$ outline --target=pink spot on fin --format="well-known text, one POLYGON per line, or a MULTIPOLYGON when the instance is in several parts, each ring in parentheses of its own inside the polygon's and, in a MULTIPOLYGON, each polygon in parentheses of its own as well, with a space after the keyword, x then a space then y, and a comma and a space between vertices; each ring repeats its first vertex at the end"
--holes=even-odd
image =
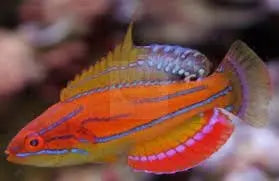
POLYGON ((202 131, 202 132, 206 134, 211 132, 212 130, 213 129, 211 125, 208 125, 204 127, 202 131))
POLYGON ((141 156, 141 161, 147 161, 147 157, 145 156, 141 156))
POLYGON ((161 160, 165 158, 166 157, 164 153, 159 153, 157 156, 159 160, 161 160))
POLYGON ((209 122, 210 125, 215 125, 217 123, 218 119, 217 119, 219 115, 219 111, 216 109, 214 109, 214 112, 209 122))
POLYGON ((187 145, 185 146, 192 147, 190 146, 194 145, 195 141, 195 139, 194 141, 191 137, 189 140, 187 140, 185 144, 187 145))
POLYGON ((139 157, 137 156, 129 156, 128 158, 132 160, 137 161, 139 160, 139 157))
POLYGON ((194 137, 195 140, 203 140, 201 139, 205 136, 201 133, 197 133, 194 137))
POLYGON ((158 158, 154 155, 150 155, 149 157, 148 155, 148 160, 151 161, 153 161, 157 159, 158 158))
POLYGON ((176 154, 176 151, 172 149, 168 150, 168 152, 167 150, 166 155, 170 157, 176 154))
POLYGON ((182 152, 185 150, 185 147, 182 145, 177 146, 175 149, 177 150, 175 151, 182 152))

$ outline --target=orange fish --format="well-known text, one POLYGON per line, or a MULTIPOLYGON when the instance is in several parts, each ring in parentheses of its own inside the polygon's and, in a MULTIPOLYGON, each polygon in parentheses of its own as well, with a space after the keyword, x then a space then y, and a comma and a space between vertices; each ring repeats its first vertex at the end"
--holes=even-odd
POLYGON ((172 173, 189 169, 197 165, 214 153, 226 142, 233 132, 235 121, 243 121, 255 127, 263 127, 267 122, 267 107, 271 98, 269 77, 265 65, 261 60, 247 45, 240 41, 235 42, 230 49, 222 62, 214 72, 210 72, 211 68, 209 60, 198 51, 178 46, 166 45, 134 46, 132 39, 132 26, 130 26, 123 42, 93 66, 79 75, 62 90, 60 101, 49 108, 38 117, 25 126, 12 140, 6 150, 8 160, 15 163, 45 167, 53 167, 91 163, 100 163, 113 162, 124 156, 127 160, 128 165, 135 170, 158 174, 165 173, 172 173))

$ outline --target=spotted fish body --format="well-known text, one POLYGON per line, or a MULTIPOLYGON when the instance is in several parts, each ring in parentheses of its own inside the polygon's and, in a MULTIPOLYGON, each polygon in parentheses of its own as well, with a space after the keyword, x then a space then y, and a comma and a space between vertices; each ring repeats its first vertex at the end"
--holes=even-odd
POLYGON ((210 63, 204 55, 199 52, 195 50, 178 46, 164 45, 159 45, 156 44, 152 45, 143 47, 148 51, 148 59, 146 62, 148 66, 153 67, 158 70, 164 71, 167 73, 180 76, 184 76, 186 77, 191 75, 200 78, 204 77, 208 75, 211 67, 210 63))
POLYGON ((226 56, 215 72, 211 73, 211 66, 209 60, 202 54, 195 50, 174 46, 167 45, 133 46, 130 27, 124 41, 105 57, 73 80, 61 92, 61 101, 49 108, 43 113, 24 127, 13 139, 7 148, 8 160, 16 163, 47 167, 116 161, 121 157, 126 156, 129 166, 136 170, 159 174, 164 173, 172 173, 189 169, 197 165, 215 152, 225 143, 232 133, 234 128, 233 121, 242 120, 253 126, 260 127, 266 123, 266 107, 270 99, 269 86, 269 78, 263 63, 251 49, 241 42, 234 43, 226 56), (190 81, 194 77, 197 81, 190 81), (254 103, 262 103, 260 106, 254 103))

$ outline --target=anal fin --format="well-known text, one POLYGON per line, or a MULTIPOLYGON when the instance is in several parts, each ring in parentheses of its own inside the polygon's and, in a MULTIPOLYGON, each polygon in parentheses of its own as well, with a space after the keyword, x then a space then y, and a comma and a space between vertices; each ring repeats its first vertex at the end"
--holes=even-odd
POLYGON ((130 153, 128 160, 129 166, 138 171, 143 171, 156 174, 173 173, 189 169, 197 165, 206 159, 220 148, 228 139, 232 133, 234 127, 232 123, 231 118, 226 112, 220 109, 213 109, 215 110, 208 111, 202 116, 198 116, 198 121, 192 119, 197 119, 197 116, 185 121, 184 125, 161 136, 160 137, 141 145, 137 145, 130 153), (153 146, 157 144, 157 148, 155 150, 153 146), (199 126, 193 126, 198 123, 201 125, 199 126), (185 139, 182 141, 181 136, 185 139), (170 145, 167 149, 166 145, 170 145), (176 132, 181 132, 180 135, 176 132), (178 129, 182 127, 185 129, 178 129), (180 138, 177 137, 178 134, 180 138))

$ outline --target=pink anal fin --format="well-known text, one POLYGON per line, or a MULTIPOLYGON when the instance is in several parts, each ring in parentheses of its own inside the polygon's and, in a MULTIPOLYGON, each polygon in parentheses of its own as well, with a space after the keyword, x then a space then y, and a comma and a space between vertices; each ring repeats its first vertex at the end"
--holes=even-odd
MULTIPOLYGON (((207 112, 200 118, 204 120, 205 124, 202 125, 199 130, 190 135, 191 131, 185 129, 186 139, 183 141, 179 141, 173 140, 176 146, 169 147, 167 150, 166 147, 155 153, 149 154, 153 151, 148 149, 153 149, 154 144, 157 140, 156 139, 142 145, 142 150, 132 150, 128 159, 128 163, 130 167, 137 171, 144 171, 149 173, 162 174, 166 174, 173 173, 186 170, 191 168, 197 165, 206 159, 220 148, 228 139, 232 133, 234 127, 232 123, 231 117, 224 112, 219 109, 215 109, 207 112), (152 146, 149 148, 149 144, 152 146)), ((173 136, 179 129, 168 132, 168 134, 163 136, 166 140, 167 145, 176 136, 173 136)), ((194 128, 190 124, 196 124, 196 122, 192 122, 191 119, 184 122, 190 129, 194 128)), ((178 134, 182 136, 183 138, 183 134, 178 134)), ((162 142, 157 144, 163 144, 162 142)))

